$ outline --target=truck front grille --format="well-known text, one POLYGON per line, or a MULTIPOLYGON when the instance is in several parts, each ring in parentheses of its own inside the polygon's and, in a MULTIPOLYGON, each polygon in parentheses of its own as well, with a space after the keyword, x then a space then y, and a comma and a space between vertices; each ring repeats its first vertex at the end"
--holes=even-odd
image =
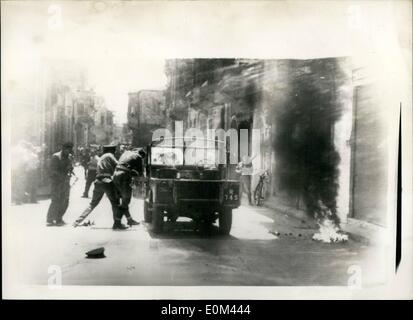
POLYGON ((181 181, 176 181, 177 196, 178 200, 195 200, 193 201, 200 200, 219 200, 219 183, 212 182, 186 181, 185 182, 181 181))

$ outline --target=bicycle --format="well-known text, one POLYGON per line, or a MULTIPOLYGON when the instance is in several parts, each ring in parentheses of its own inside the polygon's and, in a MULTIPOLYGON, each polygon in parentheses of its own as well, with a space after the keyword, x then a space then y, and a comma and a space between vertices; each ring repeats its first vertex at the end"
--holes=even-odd
POLYGON ((257 206, 261 206, 264 199, 265 199, 264 184, 269 178, 269 174, 268 170, 265 170, 264 172, 260 174, 259 179, 259 181, 254 191, 254 204, 257 206))

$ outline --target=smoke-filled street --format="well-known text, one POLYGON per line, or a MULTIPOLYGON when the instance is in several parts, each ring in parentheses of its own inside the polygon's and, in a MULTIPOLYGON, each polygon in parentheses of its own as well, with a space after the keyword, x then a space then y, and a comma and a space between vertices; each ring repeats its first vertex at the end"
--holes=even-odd
MULTIPOLYGON (((412 294, 411 171, 412 65, 411 1, 66 1, 1 1, 2 67, 2 244, 3 296, 7 299, 120 299, 187 300, 356 299, 410 298, 412 294)), ((156 314, 158 319, 193 317, 184 304, 175 310, 169 305, 156 314)), ((221 304, 215 316, 232 315, 232 307, 221 304)), ((261 318, 251 304, 251 319, 261 318)), ((269 313, 273 317, 281 314, 275 306, 269 313)), ((133 306, 139 316, 144 311, 133 306)))
MULTIPOLYGON (((42 200, 37 204, 15 205, 7 218, 9 222, 8 229, 12 231, 15 250, 11 263, 20 269, 16 273, 24 283, 47 285, 51 266, 58 266, 62 272, 62 285, 162 285, 169 286, 192 285, 245 285, 249 286, 276 285, 287 286, 296 285, 347 285, 349 280, 349 267, 355 265, 363 268, 364 258, 374 249, 359 241, 354 241, 351 236, 348 242, 328 244, 312 241, 312 235, 317 231, 304 222, 269 209, 243 205, 234 212, 233 227, 229 236, 219 236, 216 229, 195 231, 189 220, 180 220, 173 225, 167 225, 164 233, 158 236, 150 233, 143 221, 143 201, 132 199, 131 215, 142 223, 125 231, 112 231, 112 219, 109 201, 105 198, 89 217, 94 222, 93 226, 73 228, 71 224, 90 201, 81 197, 84 181, 80 167, 76 167, 75 172, 80 178, 72 188, 69 207, 64 219, 68 224, 61 227, 46 227, 45 217, 50 200, 42 200), (105 247, 105 259, 87 259, 85 253, 99 247, 105 247)), ((369 255, 369 264, 375 264, 377 257, 369 255)))

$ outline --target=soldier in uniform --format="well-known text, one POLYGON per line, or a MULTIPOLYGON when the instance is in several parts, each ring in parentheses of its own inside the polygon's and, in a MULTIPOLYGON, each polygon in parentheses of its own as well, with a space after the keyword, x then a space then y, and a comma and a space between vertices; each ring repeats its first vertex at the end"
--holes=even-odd
POLYGON ((143 161, 145 153, 142 149, 130 151, 126 150, 121 156, 116 167, 114 175, 113 180, 117 189, 119 193, 121 202, 120 207, 122 214, 127 218, 127 222, 129 226, 138 225, 139 223, 132 218, 129 211, 129 205, 131 200, 132 194, 132 178, 138 176, 142 176, 143 172, 143 161))
POLYGON ((116 146, 103 146, 103 154, 98 161, 96 179, 94 183, 94 187, 92 199, 89 205, 75 222, 73 225, 76 227, 90 214, 99 203, 103 197, 104 194, 106 194, 111 204, 114 222, 113 227, 114 230, 125 230, 127 227, 121 223, 122 213, 119 207, 119 198, 117 190, 112 179, 115 169, 118 163, 114 155, 116 150, 116 146))
POLYGON ((70 186, 70 179, 73 172, 73 167, 71 155, 73 149, 73 145, 71 142, 67 142, 62 145, 62 150, 52 155, 50 167, 51 191, 51 203, 47 215, 47 226, 60 226, 64 225, 63 216, 65 213, 69 204, 70 186))

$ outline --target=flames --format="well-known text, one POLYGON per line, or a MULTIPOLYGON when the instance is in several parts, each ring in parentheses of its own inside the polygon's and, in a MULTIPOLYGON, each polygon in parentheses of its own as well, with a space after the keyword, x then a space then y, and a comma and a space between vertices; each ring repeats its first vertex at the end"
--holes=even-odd
POLYGON ((343 233, 340 229, 338 224, 338 220, 335 214, 333 214, 329 208, 327 208, 319 199, 318 203, 319 209, 316 215, 316 217, 319 227, 319 232, 313 235, 313 240, 320 241, 325 243, 338 242, 343 242, 348 240, 348 235, 343 233))
POLYGON ((340 228, 335 225, 332 220, 327 219, 323 219, 325 220, 319 224, 319 232, 313 235, 313 240, 321 241, 322 242, 326 243, 347 241, 348 239, 348 235, 344 234, 340 229, 340 228))

